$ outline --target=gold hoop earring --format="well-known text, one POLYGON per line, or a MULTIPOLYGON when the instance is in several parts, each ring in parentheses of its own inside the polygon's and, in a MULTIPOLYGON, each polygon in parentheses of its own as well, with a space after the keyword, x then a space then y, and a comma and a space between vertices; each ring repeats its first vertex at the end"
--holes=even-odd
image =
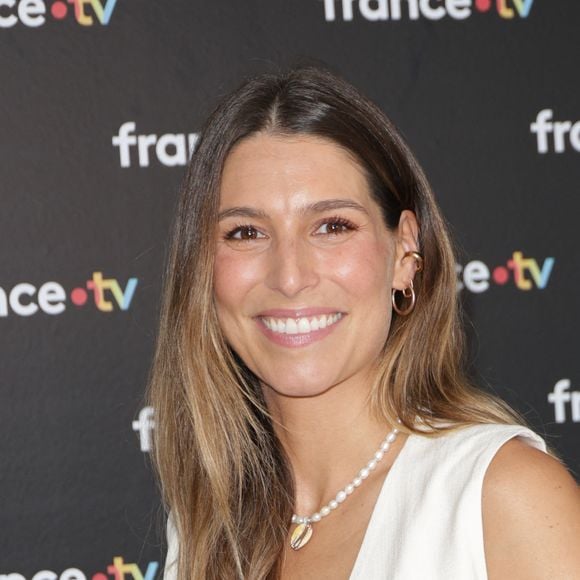
POLYGON ((408 257, 413 257, 416 261, 416 271, 418 272, 422 270, 423 270, 424 260, 424 259, 421 253, 417 251, 409 251, 405 252, 401 261, 408 257))
POLYGON ((413 287, 413 283, 411 279, 410 286, 404 289, 402 293, 405 298, 411 298, 410 304, 405 309, 401 309, 397 306, 396 301, 395 295, 398 290, 394 288, 392 290, 392 305, 394 309, 398 314, 402 316, 406 316, 411 313, 415 306, 416 300, 416 296, 413 287))

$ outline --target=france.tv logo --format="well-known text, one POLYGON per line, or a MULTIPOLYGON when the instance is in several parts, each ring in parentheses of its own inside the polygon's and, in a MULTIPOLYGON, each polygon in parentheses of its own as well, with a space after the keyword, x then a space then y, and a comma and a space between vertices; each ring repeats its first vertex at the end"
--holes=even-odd
POLYGON ((491 267, 480 260, 473 260, 464 265, 456 264, 456 272, 458 276, 457 285, 458 292, 464 289, 474 293, 481 293, 487 291, 491 284, 503 286, 511 282, 517 290, 528 291, 535 289, 540 290, 546 289, 551 277, 555 263, 555 257, 546 257, 542 262, 530 257, 525 257, 522 251, 514 251, 506 263, 491 267))
MULTIPOLYGON (((80 569, 71 567, 64 570, 59 574, 52 570, 46 569, 39 571, 32 576, 32 580, 127 580, 131 579, 136 580, 155 580, 159 569, 159 562, 155 561, 150 561, 144 570, 136 563, 129 563, 121 556, 115 556, 112 563, 106 567, 106 572, 97 572, 93 574, 86 574, 80 569)), ((27 580, 25 576, 19 573, 13 572, 5 574, 0 571, 0 580, 27 580)))
POLYGON ((109 313, 119 310, 124 311, 128 310, 132 302, 138 282, 137 278, 133 277, 129 278, 124 287, 116 278, 104 278, 102 272, 96 272, 92 273, 92 278, 86 281, 85 285, 73 288, 68 294, 62 285, 55 281, 48 281, 37 287, 29 282, 20 282, 10 289, 0 288, 0 318, 9 316, 12 312, 15 316, 28 317, 40 312, 50 315, 57 315, 63 313, 66 309, 67 300, 77 307, 84 307, 92 303, 98 311, 109 313))
POLYGON ((97 25, 108 26, 116 6, 117 0, 56 0, 50 3, 45 0, 0 0, 0 28, 11 28, 19 23, 30 28, 36 28, 45 24, 48 18, 59 21, 72 17, 79 25, 87 27, 97 25))
POLYGON ((398 21, 404 19, 415 21, 423 18, 428 20, 437 21, 447 17, 454 20, 464 20, 470 17, 475 13, 493 13, 505 20, 512 20, 517 18, 526 19, 530 14, 534 0, 323 0, 325 21, 331 22, 336 20, 351 21, 360 16, 363 20, 374 21, 398 21))

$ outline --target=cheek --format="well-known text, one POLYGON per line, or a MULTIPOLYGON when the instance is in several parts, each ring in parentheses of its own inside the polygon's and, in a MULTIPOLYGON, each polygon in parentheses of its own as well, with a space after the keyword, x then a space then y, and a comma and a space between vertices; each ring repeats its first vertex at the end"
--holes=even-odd
POLYGON ((373 241, 355 245, 335 254, 327 264, 333 273, 333 277, 354 294, 371 298, 373 295, 383 299, 390 290, 390 260, 388 250, 382 245, 373 241))
POLYGON ((259 277, 259 268, 257 263, 242 253, 218 250, 216 256, 214 266, 214 291, 218 307, 218 309, 226 309, 234 306, 240 303, 248 290, 255 285, 259 277))

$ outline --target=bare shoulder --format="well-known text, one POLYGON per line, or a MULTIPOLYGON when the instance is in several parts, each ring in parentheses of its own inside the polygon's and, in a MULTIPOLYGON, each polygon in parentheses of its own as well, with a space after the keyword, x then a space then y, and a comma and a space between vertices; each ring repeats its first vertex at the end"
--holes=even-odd
POLYGON ((580 576, 580 490, 571 474, 558 460, 514 437, 500 448, 489 465, 483 482, 482 501, 482 511, 485 554, 489 580, 524 580, 570 580, 580 576))

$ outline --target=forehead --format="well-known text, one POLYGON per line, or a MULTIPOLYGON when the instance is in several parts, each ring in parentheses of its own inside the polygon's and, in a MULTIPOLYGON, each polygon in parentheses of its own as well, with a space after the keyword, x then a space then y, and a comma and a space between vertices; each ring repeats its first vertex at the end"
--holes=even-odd
POLYGON ((328 139, 310 136, 284 136, 258 133, 241 141, 232 149, 225 162, 221 180, 220 195, 220 204, 222 208, 232 204, 245 203, 287 212, 305 203, 326 198, 350 198, 368 207, 372 204, 367 179, 363 170, 348 151, 328 139))

